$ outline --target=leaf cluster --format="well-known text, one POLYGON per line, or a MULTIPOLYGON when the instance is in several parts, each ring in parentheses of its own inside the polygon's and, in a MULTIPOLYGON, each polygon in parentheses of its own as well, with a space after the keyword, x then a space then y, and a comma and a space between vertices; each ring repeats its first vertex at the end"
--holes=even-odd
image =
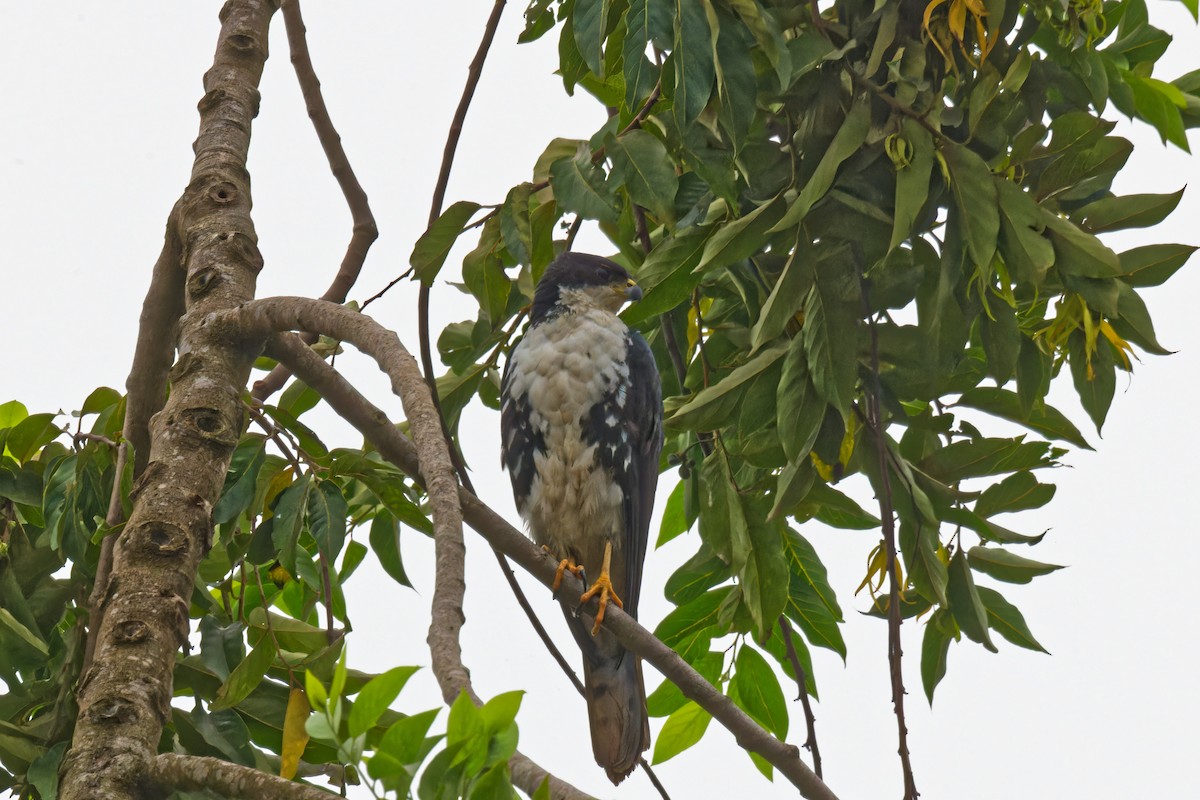
MULTIPOLYGON (((666 596, 676 606, 655 632, 766 727, 785 736, 787 713, 777 677, 801 663, 808 692, 817 693, 808 645, 846 655, 841 604, 802 522, 869 531, 882 523, 853 497, 891 495, 899 526, 902 615, 926 626, 921 670, 928 698, 945 673, 949 645, 965 637, 995 651, 997 637, 1042 652, 1018 608, 985 582, 1022 584, 1060 568, 1020 554, 1045 536, 1010 529, 1000 516, 1046 505, 1055 491, 1041 476, 1087 440, 1067 415, 1045 402, 1052 381, 1065 370, 1097 431, 1106 419, 1119 371, 1131 372, 1136 352, 1164 354, 1140 290, 1169 280, 1196 248, 1163 242, 1116 253, 1103 238, 1112 231, 1155 226, 1176 207, 1183 191, 1117 196, 1111 186, 1133 152, 1108 115, 1114 110, 1154 126, 1165 142, 1187 149, 1183 131, 1199 122, 1196 72, 1167 81, 1153 72, 1172 37, 1150 24, 1145 0, 1067 5, 1009 0, 837 1, 816 17, 810 5, 760 0, 534 0, 527 9, 523 42, 557 34, 560 76, 568 94, 582 90, 611 111, 588 140, 553 139, 525 181, 494 207, 460 203, 433 225, 412 254, 417 277, 431 281, 456 238, 479 227, 479 243, 463 262, 461 290, 479 302, 478 317, 448 326, 439 339, 452 421, 476 393, 487 407, 497 406, 499 357, 511 344, 538 277, 572 237, 555 237, 568 220, 596 224, 645 291, 623 318, 646 333, 663 373, 669 436, 663 467, 679 465, 681 481, 670 495, 658 544, 696 528, 696 552, 667 582, 666 596), (866 397, 875 392, 883 410, 879 426, 870 423, 866 397), (783 645, 779 625, 795 626, 795 660, 783 645)), ((669 717, 654 756, 667 759, 701 738, 708 716, 668 685, 651 696, 652 713, 669 717)), ((868 615, 886 617, 884 547, 865 544, 868 615)))

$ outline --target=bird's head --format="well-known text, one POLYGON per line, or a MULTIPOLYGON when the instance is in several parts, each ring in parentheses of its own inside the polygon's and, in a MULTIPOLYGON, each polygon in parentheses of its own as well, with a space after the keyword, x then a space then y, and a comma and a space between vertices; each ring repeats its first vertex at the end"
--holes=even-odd
POLYGON ((625 302, 640 300, 643 292, 623 267, 606 258, 582 253, 565 252, 549 265, 537 286, 531 312, 531 320, 535 322, 558 310, 578 312, 596 308, 615 314, 625 302))

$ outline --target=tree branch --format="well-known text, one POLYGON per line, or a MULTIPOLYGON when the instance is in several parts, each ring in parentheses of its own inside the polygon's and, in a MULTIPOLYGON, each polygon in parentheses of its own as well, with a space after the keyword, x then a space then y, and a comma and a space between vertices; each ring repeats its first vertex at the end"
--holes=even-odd
POLYGON ((896 566, 896 539, 892 498, 880 400, 881 388, 877 331, 874 314, 870 307, 865 279, 862 283, 863 302, 866 309, 870 333, 872 379, 867 393, 868 423, 875 437, 881 490, 878 495, 886 555, 886 564, 889 582, 888 630, 889 634, 888 653, 892 699, 898 727, 898 752, 902 766, 904 789, 904 800, 916 800, 919 795, 915 785, 907 739, 907 731, 904 708, 905 689, 903 684, 901 639, 900 588, 896 566))
POLYGON ((244 420, 240 399, 254 356, 212 338, 202 321, 208 314, 252 299, 261 260, 250 215, 250 190, 246 164, 252 120, 259 105, 258 85, 267 55, 269 22, 277 6, 269 0, 230 0, 220 12, 221 26, 212 68, 206 73, 191 181, 170 215, 167 234, 143 308, 139 340, 128 385, 126 428, 139 477, 131 493, 134 504, 129 520, 114 543, 111 576, 98 599, 101 611, 92 664, 79 683, 79 711, 71 748, 63 761, 60 799, 133 799, 155 753, 165 721, 169 718, 175 653, 189 635, 189 604, 198 565, 211 544, 211 509, 219 494, 244 420), (164 405, 166 366, 172 360, 175 322, 179 324, 179 359, 170 370, 171 392, 164 405))
MULTIPOLYGON (((495 0, 476 53, 469 66, 467 80, 451 123, 444 148, 442 160, 432 198, 427 226, 432 226, 440 215, 455 155, 470 104, 482 74, 482 70, 499 24, 507 0, 495 0)), ((431 286, 421 280, 418 296, 419 347, 422 367, 434 406, 437 410, 444 437, 456 470, 464 485, 471 486, 463 460, 447 426, 442 412, 432 357, 429 314, 431 286)))
POLYGON ((149 781, 162 791, 211 791, 228 798, 254 798, 258 800, 329 800, 337 795, 320 789, 217 758, 165 753, 158 755, 150 761, 148 771, 149 781))
MULTIPOLYGON (((283 0, 281 7, 290 48, 290 58, 306 104, 306 108, 330 167, 346 201, 352 217, 352 235, 338 272, 321 299, 344 304, 350 290, 357 281, 369 249, 378 236, 378 229, 366 195, 350 164, 339 135, 331 120, 310 55, 299 0, 283 0)), ((253 386, 252 396, 261 402, 283 387, 290 373, 278 366, 253 386)), ((317 338, 305 335, 305 340, 311 344, 317 338)))
POLYGON ((813 768, 816 775, 823 779, 822 762, 815 730, 815 716, 812 710, 807 688, 807 678, 806 673, 799 659, 793 640, 791 626, 785 616, 780 615, 778 622, 788 657, 793 669, 798 687, 798 699, 801 701, 806 723, 806 739, 803 746, 811 752, 813 760, 813 768))
MULTIPOLYGON (((675 653, 630 617, 611 605, 606 613, 605 625, 628 649, 639 655, 730 730, 743 748, 757 752, 781 771, 808 798, 816 800, 836 800, 836 795, 800 760, 798 748, 775 739, 675 653)), ((323 397, 337 413, 353 425, 387 459, 414 478, 421 474, 416 449, 383 414, 351 385, 294 337, 276 337, 270 342, 269 351, 323 397)), ((532 544, 530 540, 465 488, 458 488, 464 521, 497 548, 548 587, 556 576, 557 560, 532 544)), ((586 588, 582 582, 568 574, 560 591, 567 597, 586 588)), ((595 600, 589 608, 595 613, 595 600)))

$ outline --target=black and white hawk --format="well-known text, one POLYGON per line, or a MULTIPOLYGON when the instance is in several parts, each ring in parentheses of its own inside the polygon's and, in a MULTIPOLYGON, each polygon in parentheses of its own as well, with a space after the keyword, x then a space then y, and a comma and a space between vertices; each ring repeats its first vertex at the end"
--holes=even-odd
POLYGON ((648 343, 615 315, 625 301, 641 299, 641 291, 623 267, 598 256, 567 252, 553 262, 537 285, 527 332, 510 353, 502 383, 502 459, 512 481, 517 508, 527 522, 534 541, 562 560, 560 571, 582 566, 584 575, 597 578, 580 602, 598 594, 601 604, 596 618, 572 612, 573 602, 562 603, 568 624, 583 655, 585 692, 595 759, 615 784, 628 775, 650 743, 641 662, 600 626, 607 601, 615 602, 635 619, 663 440, 661 384, 648 343))

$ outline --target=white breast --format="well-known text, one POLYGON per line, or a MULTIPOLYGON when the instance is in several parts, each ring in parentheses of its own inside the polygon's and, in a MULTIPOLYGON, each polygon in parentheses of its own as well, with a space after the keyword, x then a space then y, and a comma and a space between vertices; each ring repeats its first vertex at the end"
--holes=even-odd
POLYGON ((527 395, 530 408, 530 423, 543 437, 547 451, 535 455, 535 475, 526 504, 519 510, 529 523, 534 540, 562 555, 602 536, 621 543, 623 493, 596 459, 596 445, 585 442, 582 426, 594 405, 616 388, 628 385, 629 375, 625 357, 627 327, 612 314, 598 309, 560 315, 531 328, 513 354, 510 391, 513 396, 527 395))

